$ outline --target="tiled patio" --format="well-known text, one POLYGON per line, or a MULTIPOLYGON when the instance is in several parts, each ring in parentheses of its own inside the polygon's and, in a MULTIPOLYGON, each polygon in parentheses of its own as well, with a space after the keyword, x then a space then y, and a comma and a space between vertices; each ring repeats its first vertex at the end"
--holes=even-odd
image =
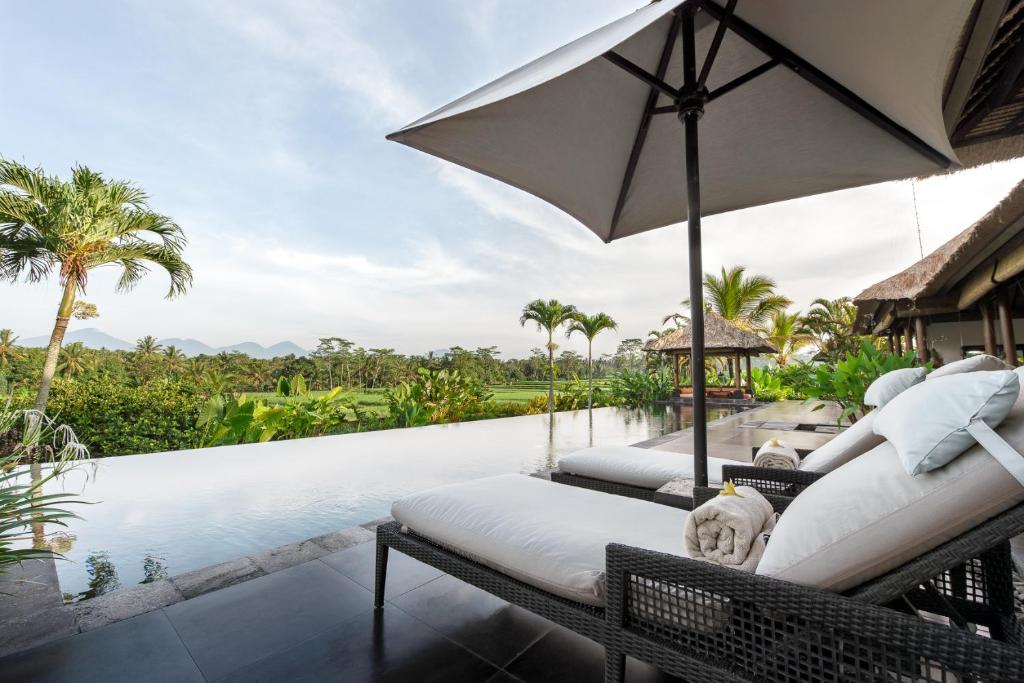
MULTIPOLYGON (((394 551, 389 564, 387 605, 380 613, 372 610, 373 543, 364 543, 321 558, 87 632, 0 659, 0 682, 154 681, 412 681, 481 682, 602 681, 603 649, 594 643, 394 551)), ((632 683, 675 680, 639 662, 629 662, 628 680, 632 683)))

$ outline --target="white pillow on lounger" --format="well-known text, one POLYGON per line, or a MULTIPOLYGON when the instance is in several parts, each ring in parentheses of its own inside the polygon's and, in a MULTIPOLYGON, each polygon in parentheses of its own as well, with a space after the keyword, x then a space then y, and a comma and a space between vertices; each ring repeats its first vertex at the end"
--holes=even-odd
POLYGON ((971 372, 1006 370, 1012 368, 1000 359, 991 355, 982 354, 958 360, 944 365, 934 370, 927 376, 928 380, 950 375, 971 372))
MULTIPOLYGON (((756 573, 804 585, 836 591, 847 590, 894 569, 1023 501, 1024 487, 990 454, 977 444, 945 466, 915 477, 905 471, 892 443, 884 443, 811 485, 788 506, 773 532, 756 573)), ((998 426, 997 433, 1016 450, 1024 453, 1024 399, 1020 395, 1006 419, 998 426)))
POLYGON ((926 369, 922 367, 895 369, 882 375, 872 382, 864 393, 864 405, 881 408, 894 398, 913 386, 923 381, 927 373, 926 369))
POLYGON ((893 444, 907 472, 913 475, 921 474, 943 466, 958 456, 977 441, 967 429, 973 420, 981 420, 991 428, 996 428, 1011 410, 1019 394, 1018 374, 1008 370, 989 372, 973 372, 945 376, 910 389, 882 408, 874 422, 874 430, 893 444))

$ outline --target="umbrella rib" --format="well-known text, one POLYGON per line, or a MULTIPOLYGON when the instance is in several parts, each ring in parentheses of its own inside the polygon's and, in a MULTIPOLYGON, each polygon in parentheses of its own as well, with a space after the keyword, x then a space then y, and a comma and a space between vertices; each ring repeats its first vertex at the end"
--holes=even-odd
MULTIPOLYGON (((635 137, 614 210, 608 236, 605 242, 610 242, 614 237, 625 201, 633 179, 646 138, 659 95, 659 90, 652 86, 649 92, 639 127, 635 137)), ((674 15, 655 75, 658 80, 663 80, 669 64, 679 29, 681 21, 678 15, 674 15)))
POLYGON ((716 31, 701 69, 697 82, 697 88, 698 90, 704 87, 715 59, 723 41, 726 32, 738 0, 728 0, 723 17, 719 18, 718 25, 716 31))
MULTIPOLYGON (((944 168, 952 167, 952 161, 912 132, 890 118, 858 95, 798 55, 737 16, 732 16, 729 27, 732 31, 769 57, 777 60, 796 74, 916 151, 944 168)), ((700 5, 721 22, 726 11, 711 0, 699 0, 700 5)))
POLYGON ((773 58, 755 68, 717 88, 709 93, 708 98, 709 103, 772 69, 780 63, 778 59, 773 58))
POLYGON ((631 61, 612 51, 607 51, 603 56, 612 63, 654 88, 674 99, 678 99, 679 91, 672 87, 656 76, 651 74, 631 61))

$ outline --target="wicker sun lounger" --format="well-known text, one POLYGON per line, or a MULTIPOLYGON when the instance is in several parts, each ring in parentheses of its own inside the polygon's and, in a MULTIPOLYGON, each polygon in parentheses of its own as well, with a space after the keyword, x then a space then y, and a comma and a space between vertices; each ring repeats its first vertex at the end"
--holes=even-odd
MULTIPOLYGON (((375 607, 383 607, 388 551, 392 548, 598 642, 606 647, 606 682, 622 682, 627 654, 691 681, 830 681, 855 680, 947 682, 952 681, 1024 681, 1024 640, 1014 609, 1009 539, 1024 532, 1023 503, 902 566, 841 595, 675 556, 612 543, 607 549, 607 607, 599 608, 564 599, 509 577, 402 528, 396 521, 377 529, 375 607), (940 625, 915 614, 919 611, 943 615, 950 625, 940 625), (708 615, 716 615, 710 628, 699 622, 708 615)), ((717 493, 714 489, 696 489, 698 503, 717 493)))
MULTIPOLYGON (((824 475, 824 473, 799 470, 787 470, 771 468, 756 468, 749 464, 738 462, 734 465, 724 465, 722 469, 723 481, 731 481, 737 485, 751 486, 764 494, 774 494, 792 497, 803 491, 812 483, 824 475)), ((551 480, 555 482, 652 502, 665 502, 658 499, 656 489, 563 472, 555 470, 550 473, 551 480)), ((678 505, 687 509, 693 509, 693 500, 683 498, 678 505)), ((813 451, 804 449, 796 449, 798 456, 804 458, 813 451)), ((757 448, 753 448, 752 455, 756 456, 757 448)))

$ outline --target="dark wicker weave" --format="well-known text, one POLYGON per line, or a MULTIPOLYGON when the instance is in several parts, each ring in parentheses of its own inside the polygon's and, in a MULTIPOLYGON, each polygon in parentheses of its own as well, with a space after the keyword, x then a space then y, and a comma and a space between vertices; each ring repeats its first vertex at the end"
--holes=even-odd
MULTIPOLYGON (((994 640, 1020 641, 1020 629, 1012 613, 1012 586, 1009 582, 1009 538, 1024 532, 1024 503, 891 572, 854 589, 843 596, 679 557, 612 543, 607 549, 608 607, 604 610, 568 601, 508 577, 406 531, 396 522, 378 527, 375 606, 382 607, 389 546, 603 644, 607 651, 606 681, 622 681, 626 654, 693 681, 808 681, 875 680, 944 682, 959 681, 1024 681, 1024 649, 994 640), (953 606, 951 621, 955 625, 978 624, 989 629, 992 640, 899 613, 953 606)), ((694 490, 698 503, 717 492, 711 489, 694 490)))
POLYGON ((655 489, 641 487, 557 471, 552 471, 550 475, 551 481, 555 482, 627 497, 650 501, 654 501, 655 489))

